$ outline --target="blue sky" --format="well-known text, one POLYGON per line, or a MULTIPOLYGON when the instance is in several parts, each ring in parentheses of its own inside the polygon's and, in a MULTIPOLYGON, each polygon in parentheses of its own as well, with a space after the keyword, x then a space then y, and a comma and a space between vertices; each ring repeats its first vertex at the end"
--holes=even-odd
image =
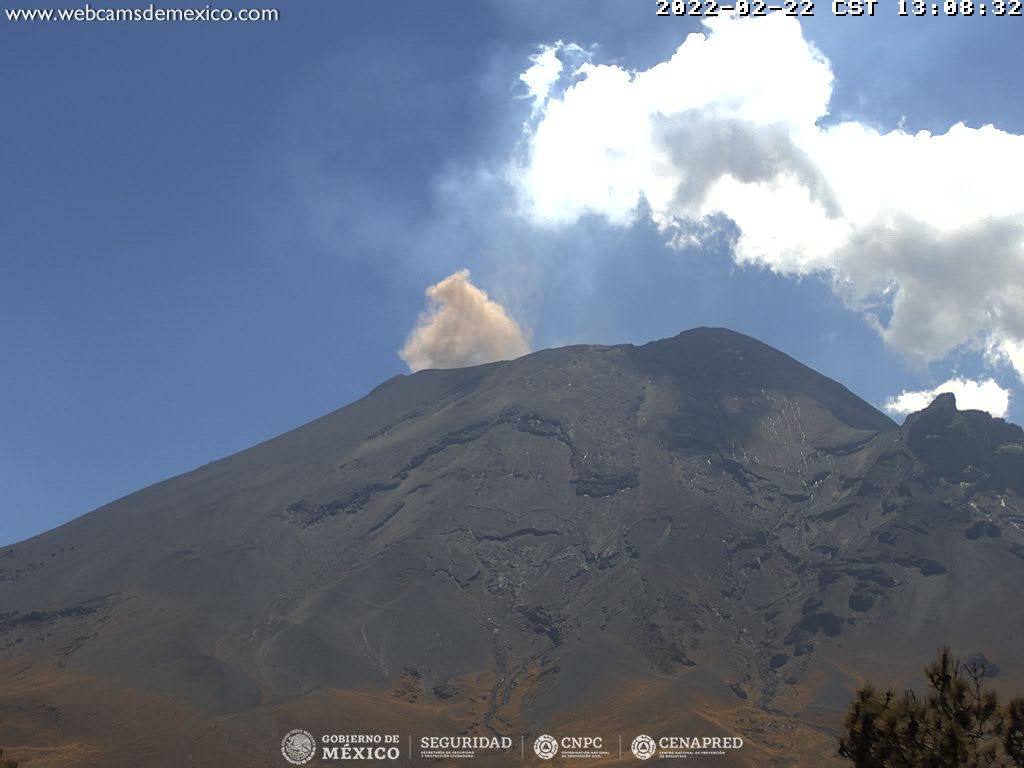
POLYGON ((956 377, 989 386, 979 403, 1009 393, 1008 419, 1019 421, 1024 328, 1019 167, 1024 154, 1017 18, 902 18, 881 3, 874 18, 835 18, 824 4, 797 26, 757 20, 705 30, 696 19, 657 18, 653 1, 380 3, 281 0, 278 23, 14 23, 0 17, 0 351, 0 544, 27 538, 132 491, 249 446, 346 404, 412 365, 456 364, 565 343, 642 343, 700 325, 724 325, 756 336, 837 379, 877 406, 904 392, 928 391, 956 377), (521 76, 544 63, 559 76, 533 97, 521 76), (800 217, 827 197, 838 202, 818 233, 800 217), (797 202, 793 216, 753 217, 789 196, 797 202), (686 42, 690 66, 665 65, 694 31, 707 37, 686 42), (604 187, 633 194, 595 205, 587 196, 604 187), (668 193, 700 177, 706 184, 686 199, 668 193), (625 167, 603 167, 600 158, 626 157, 625 167), (826 112, 814 108, 824 74, 826 112), (565 165, 579 148, 586 166, 565 165), (723 150, 723 134, 745 147, 723 150), (661 139, 651 140, 655 107, 661 139), (583 108, 589 92, 601 113, 583 108))

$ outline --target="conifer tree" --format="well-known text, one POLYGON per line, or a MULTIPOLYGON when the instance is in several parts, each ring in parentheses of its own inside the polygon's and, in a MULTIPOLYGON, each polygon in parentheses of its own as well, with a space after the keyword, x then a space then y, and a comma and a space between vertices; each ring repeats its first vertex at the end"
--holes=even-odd
POLYGON ((891 689, 881 693, 870 684, 858 690, 847 714, 844 735, 840 738, 839 753, 859 768, 1024 768, 1024 699, 1016 699, 1003 707, 994 692, 983 689, 986 669, 983 664, 962 664, 952 657, 948 648, 942 648, 936 660, 925 669, 929 691, 923 698, 911 691, 898 695, 891 689))

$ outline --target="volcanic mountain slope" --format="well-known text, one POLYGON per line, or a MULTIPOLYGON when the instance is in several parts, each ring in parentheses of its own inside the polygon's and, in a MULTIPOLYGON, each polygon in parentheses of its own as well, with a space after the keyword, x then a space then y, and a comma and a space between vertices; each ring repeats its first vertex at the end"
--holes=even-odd
MULTIPOLYGON (((25 766, 281 766, 280 738, 294 726, 319 733, 500 734, 531 737, 541 733, 741 735, 746 745, 713 765, 827 765, 849 693, 866 679, 909 685, 940 644, 990 660, 996 687, 1024 689, 1024 602, 1024 432, 978 411, 960 412, 947 394, 900 427, 838 384, 749 337, 719 329, 699 329, 640 347, 578 346, 540 352, 511 362, 396 377, 354 404, 266 443, 124 498, 46 534, 0 551, 0 745, 25 766)), ((517 751, 481 764, 521 765, 517 751)))

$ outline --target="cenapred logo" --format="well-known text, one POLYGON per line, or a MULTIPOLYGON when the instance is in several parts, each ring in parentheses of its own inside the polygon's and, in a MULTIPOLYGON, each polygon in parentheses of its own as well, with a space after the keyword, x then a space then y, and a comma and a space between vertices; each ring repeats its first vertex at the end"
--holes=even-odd
POLYGON ((293 729, 285 735, 282 741, 281 750, 284 759, 294 765, 302 765, 308 762, 316 755, 316 743, 312 734, 302 729, 293 729))
POLYGON ((661 736, 656 739, 642 733, 631 742, 631 750, 634 756, 641 760, 647 760, 657 755, 658 759, 688 759, 692 757, 706 757, 725 756, 729 750, 738 750, 743 748, 744 743, 742 738, 737 736, 661 736))
POLYGON ((550 735, 545 734, 538 737, 534 743, 533 748, 537 756, 545 760, 554 758, 558 751, 558 744, 555 738, 550 735))
POLYGON ((657 746, 655 741, 652 737, 642 734, 634 738, 631 744, 631 750, 634 756, 641 760, 646 760, 654 756, 657 750, 657 746))

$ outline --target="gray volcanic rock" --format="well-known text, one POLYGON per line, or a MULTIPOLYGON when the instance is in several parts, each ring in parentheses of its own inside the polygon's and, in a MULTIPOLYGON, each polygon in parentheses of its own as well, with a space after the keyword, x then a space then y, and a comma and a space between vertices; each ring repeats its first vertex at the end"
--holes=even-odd
MULTIPOLYGON (((744 736, 746 747, 720 765, 826 765, 848 696, 864 679, 909 684, 941 643, 987 660, 999 673, 993 684, 1021 688, 1024 611, 1017 596, 1024 577, 1024 441, 1020 428, 978 412, 960 412, 948 395, 899 426, 836 383, 749 337, 720 329, 699 329, 640 347, 579 346, 542 351, 511 362, 395 377, 348 407, 256 447, 132 495, 0 553, 0 710, 0 744, 26 765, 177 765, 186 752, 194 765, 276 765, 280 737, 293 727, 339 732, 535 734, 560 728, 623 734, 675 729, 744 736)), ((518 754, 491 764, 521 764, 518 754)))

